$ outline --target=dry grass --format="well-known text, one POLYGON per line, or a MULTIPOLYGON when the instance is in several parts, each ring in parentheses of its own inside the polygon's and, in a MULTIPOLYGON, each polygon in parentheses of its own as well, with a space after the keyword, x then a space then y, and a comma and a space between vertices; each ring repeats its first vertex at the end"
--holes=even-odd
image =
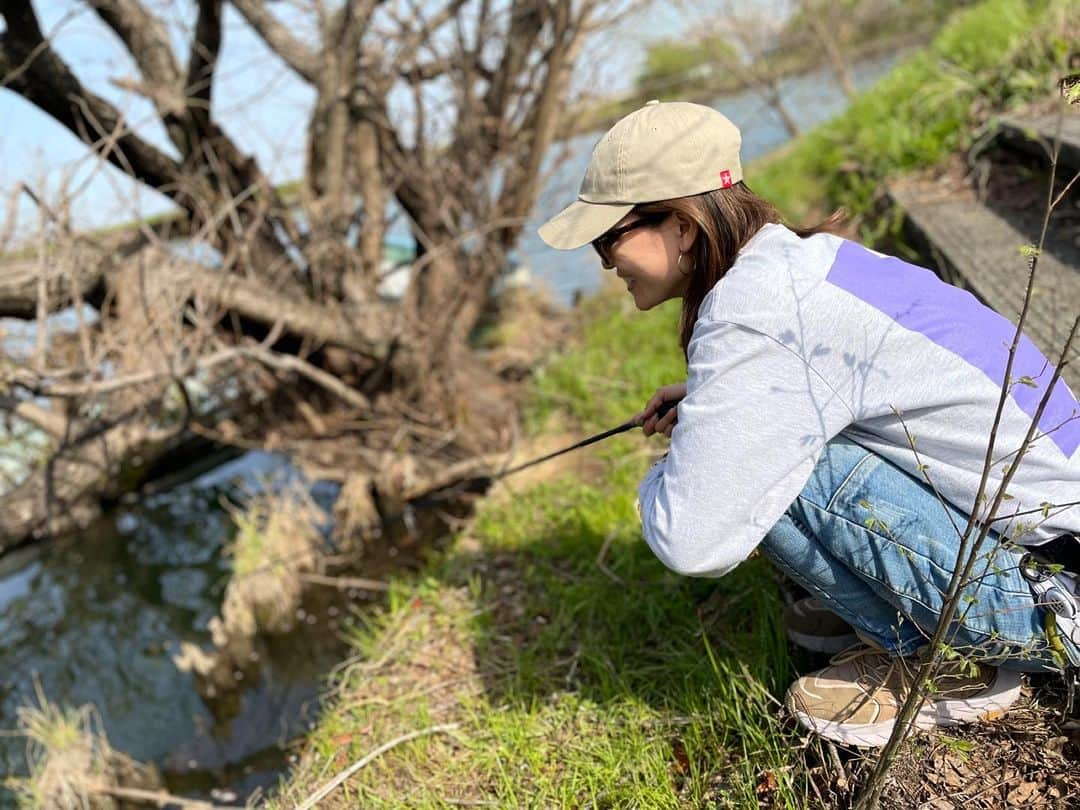
MULTIPOLYGON (((471 725, 469 706, 483 690, 484 678, 472 653, 468 624, 475 611, 467 588, 433 590, 411 598, 381 641, 378 658, 358 657, 344 663, 332 679, 336 693, 332 715, 323 719, 325 733, 304 751, 285 790, 271 801, 269 807, 292 807, 344 769, 380 745, 409 732, 454 721, 471 725)), ((421 772, 455 774, 459 778, 441 779, 440 790, 455 801, 481 801, 488 793, 486 785, 453 768, 453 761, 464 753, 463 741, 452 734, 411 743, 391 757, 373 762, 368 769, 374 777, 364 792, 364 805, 392 803, 408 795, 421 772)), ((357 808, 356 790, 347 783, 320 803, 320 808, 357 808)))
POLYGON ((318 528, 328 517, 303 488, 297 485, 281 492, 252 495, 243 509, 230 507, 237 533, 228 551, 234 563, 232 576, 226 588, 220 615, 209 622, 213 647, 209 652, 190 642, 181 643, 180 651, 173 659, 179 669, 195 673, 200 680, 200 690, 207 698, 237 686, 237 672, 249 667, 256 635, 285 633, 292 629, 304 589, 303 575, 320 567, 320 536, 318 528))
POLYGON ((233 564, 233 576, 225 593, 223 613, 226 629, 250 637, 260 630, 272 633, 284 632, 291 629, 303 589, 301 574, 318 568, 320 539, 317 526, 326 521, 326 515, 305 490, 295 487, 285 492, 254 496, 244 508, 231 510, 237 531, 229 551, 233 564))
POLYGON ((85 705, 76 709, 60 706, 49 701, 38 684, 34 684, 38 705, 20 707, 17 712, 20 731, 28 740, 29 778, 12 780, 19 806, 55 810, 86 810, 90 808, 106 810, 116 807, 115 801, 102 793, 109 788, 132 787, 150 790, 159 786, 161 780, 153 767, 140 764, 111 748, 101 728, 100 720, 92 706, 85 705))

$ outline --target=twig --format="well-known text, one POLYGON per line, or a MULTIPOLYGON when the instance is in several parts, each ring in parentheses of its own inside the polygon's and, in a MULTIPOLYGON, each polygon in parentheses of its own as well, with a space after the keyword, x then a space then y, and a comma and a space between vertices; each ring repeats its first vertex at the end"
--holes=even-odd
POLYGON ((216 810, 229 807, 241 807, 241 805, 223 805, 174 795, 164 791, 155 791, 132 788, 105 786, 92 786, 91 791, 96 794, 107 795, 115 798, 148 804, 153 804, 159 807, 172 806, 178 807, 182 810, 216 810))
POLYGON ((240 353, 264 364, 283 371, 294 371, 323 387, 357 409, 369 411, 371 404, 366 396, 343 383, 337 378, 302 359, 292 355, 278 354, 262 348, 246 347, 240 349, 240 353))
POLYGON ((843 791, 847 788, 849 781, 846 769, 841 760, 835 745, 831 740, 824 739, 825 749, 828 753, 830 762, 836 772, 836 787, 843 791))
POLYGON ((596 565, 603 573, 615 582, 621 585, 626 585, 625 581, 616 574, 604 563, 604 559, 609 548, 615 536, 615 529, 608 532, 596 559, 596 565))
POLYGON ((325 786, 307 798, 303 803, 299 805, 298 810, 309 810, 328 796, 346 780, 386 752, 400 745, 420 737, 435 734, 447 733, 460 727, 460 723, 447 723, 433 726, 408 733, 400 736, 378 747, 337 775, 325 786))
POLYGON ((385 592, 390 589, 389 583, 383 581, 354 577, 340 577, 311 573, 299 573, 299 577, 302 581, 314 584, 330 585, 343 590, 350 589, 356 589, 385 592))

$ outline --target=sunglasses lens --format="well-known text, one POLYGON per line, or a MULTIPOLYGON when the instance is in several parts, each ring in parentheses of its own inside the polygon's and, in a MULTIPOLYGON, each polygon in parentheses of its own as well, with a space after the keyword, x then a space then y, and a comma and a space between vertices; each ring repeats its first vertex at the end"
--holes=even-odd
POLYGON ((595 250, 599 256, 604 267, 607 267, 611 265, 608 252, 609 245, 609 241, 606 235, 593 241, 592 244, 595 250))
POLYGON ((628 225, 618 228, 614 228, 593 241, 592 245, 600 257, 604 267, 609 268, 615 266, 610 256, 610 252, 614 244, 622 235, 638 228, 655 225, 666 219, 670 212, 656 213, 643 216, 628 225))

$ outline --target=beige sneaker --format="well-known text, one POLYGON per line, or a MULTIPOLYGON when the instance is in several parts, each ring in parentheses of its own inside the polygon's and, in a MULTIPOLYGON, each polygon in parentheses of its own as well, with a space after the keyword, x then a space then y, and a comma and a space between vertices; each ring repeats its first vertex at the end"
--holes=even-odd
POLYGON ((803 648, 811 651, 832 654, 847 649, 859 641, 850 625, 825 607, 821 600, 815 597, 806 597, 784 607, 783 618, 786 635, 794 643, 803 648))
MULTIPOLYGON (((829 667, 797 679, 787 691, 785 705, 803 727, 833 741, 856 746, 879 747, 885 744, 892 732, 899 709, 913 681, 918 663, 915 659, 893 658, 876 646, 860 645, 834 656, 829 667)), ((947 663, 938 679, 936 691, 926 700, 916 716, 915 725, 920 728, 953 725, 1000 717, 1020 696, 1020 673, 974 663, 966 673, 957 665, 947 663)))

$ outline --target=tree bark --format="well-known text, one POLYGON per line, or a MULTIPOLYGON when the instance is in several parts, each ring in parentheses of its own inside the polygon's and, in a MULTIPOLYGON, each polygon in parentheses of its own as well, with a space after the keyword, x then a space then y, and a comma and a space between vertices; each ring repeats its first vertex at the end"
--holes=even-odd
MULTIPOLYGON (((39 287, 43 270, 39 262, 34 260, 3 263, 0 272, 0 317, 32 320, 37 316, 39 300, 39 287)), ((46 312, 53 313, 68 308, 78 296, 86 300, 94 297, 102 282, 102 271, 91 264, 84 264, 70 272, 50 272, 46 267, 45 287, 46 299, 43 305, 46 312)))

